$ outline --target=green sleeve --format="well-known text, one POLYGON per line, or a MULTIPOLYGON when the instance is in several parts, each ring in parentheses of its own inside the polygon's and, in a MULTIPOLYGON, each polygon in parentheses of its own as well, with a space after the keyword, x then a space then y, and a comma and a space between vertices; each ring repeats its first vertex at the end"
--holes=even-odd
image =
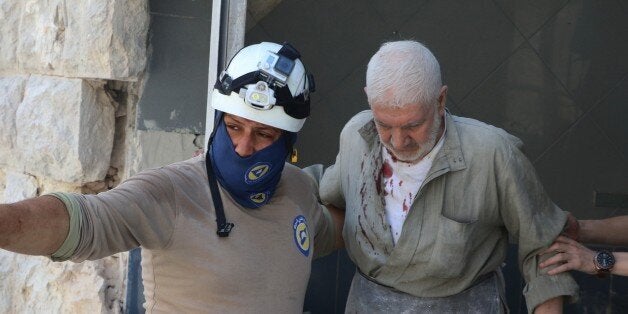
POLYGON ((65 261, 71 258, 79 244, 82 218, 82 212, 79 204, 72 194, 66 193, 53 193, 48 195, 55 197, 64 203, 69 216, 69 231, 64 243, 49 257, 54 261, 65 261))

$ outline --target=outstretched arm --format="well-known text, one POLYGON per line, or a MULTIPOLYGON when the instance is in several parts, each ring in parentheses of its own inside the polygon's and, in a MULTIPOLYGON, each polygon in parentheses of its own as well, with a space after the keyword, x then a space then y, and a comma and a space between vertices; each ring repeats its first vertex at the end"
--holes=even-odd
POLYGON ((69 227, 69 216, 64 204, 58 198, 51 196, 42 196, 10 204, 0 204, 0 248, 19 253, 33 255, 51 255, 61 246, 67 235, 69 227))

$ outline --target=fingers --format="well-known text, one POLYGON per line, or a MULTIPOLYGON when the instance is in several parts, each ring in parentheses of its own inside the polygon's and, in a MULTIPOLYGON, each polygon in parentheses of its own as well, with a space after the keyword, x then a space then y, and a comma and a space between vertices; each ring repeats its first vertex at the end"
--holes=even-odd
POLYGON ((595 274, 595 268, 593 264, 593 257, 595 253, 589 249, 581 245, 574 241, 577 245, 570 243, 568 244, 555 242, 552 246, 541 254, 551 253, 555 253, 555 254, 539 264, 539 268, 543 269, 552 266, 556 266, 546 272, 550 275, 552 275, 571 270, 575 270, 585 272, 591 274, 595 274))
POLYGON ((568 237, 561 235, 555 239, 555 242, 569 244, 578 244, 578 242, 568 237))
MULTIPOLYGON (((572 245, 572 243, 566 242, 558 237, 552 245, 542 252, 541 255, 559 252, 564 252, 568 250, 570 245, 572 245)), ((564 238, 568 240, 570 239, 566 238, 564 238)))
POLYGON ((560 265, 552 269, 547 272, 548 275, 555 275, 564 272, 569 271, 574 269, 573 265, 569 263, 565 263, 565 264, 560 265))
POLYGON ((554 265, 558 264, 562 264, 567 261, 567 258, 566 258, 564 253, 558 253, 538 265, 541 269, 554 265))
POLYGON ((576 255, 573 255, 569 253, 558 253, 545 261, 539 264, 539 268, 543 269, 552 266, 556 266, 547 272, 548 275, 553 275, 572 270, 577 270, 584 271, 581 262, 576 255))
POLYGON ((560 236, 556 238, 554 243, 544 251, 540 255, 556 252, 565 252, 570 249, 572 248, 576 248, 581 246, 578 242, 564 236, 560 236))

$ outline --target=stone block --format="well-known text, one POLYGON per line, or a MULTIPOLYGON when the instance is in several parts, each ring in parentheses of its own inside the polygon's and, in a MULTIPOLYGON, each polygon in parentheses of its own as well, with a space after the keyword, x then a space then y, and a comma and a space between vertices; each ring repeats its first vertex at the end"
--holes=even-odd
POLYGON ((51 261, 47 258, 15 254, 7 251, 0 251, 0 290, 2 294, 0 301, 0 313, 122 313, 122 305, 123 299, 121 294, 123 281, 121 279, 123 268, 118 257, 111 257, 96 261, 88 261, 76 264, 70 262, 56 263, 51 261))
POLYGON ((15 73, 17 69, 17 50, 19 39, 19 34, 18 30, 20 22, 21 14, 23 5, 23 1, 7 0, 0 0, 0 33, 3 36, 0 36, 0 73, 15 73))
POLYGON ((39 187, 39 195, 43 195, 48 194, 55 192, 80 193, 81 193, 81 186, 76 184, 68 183, 46 179, 47 178, 38 178, 40 186, 39 187))
POLYGON ((23 100, 16 113, 17 149, 20 154, 20 161, 25 172, 59 181, 79 184, 103 179, 109 167, 114 135, 114 117, 115 109, 111 103, 106 103, 107 98, 100 95, 102 91, 83 80, 36 76, 31 76, 26 86, 23 100))
POLYGON ((4 202, 9 203, 17 202, 25 199, 34 197, 38 195, 38 184, 36 178, 32 176, 26 174, 14 172, 7 172, 5 182, 4 198, 4 202))
POLYGON ((48 1, 28 0, 23 1, 7 0, 0 0, 0 30, 3 34, 0 38, 0 73, 27 73, 82 78, 93 78, 117 80, 137 80, 146 65, 146 51, 149 22, 148 4, 146 0, 114 0, 110 1, 96 0, 52 0, 48 1))
POLYGON ((7 77, 0 77, 0 148, 0 167, 4 167, 10 165, 16 154, 15 150, 16 142, 16 131, 15 118, 17 109, 22 101, 28 76, 11 76, 7 77))
POLYGON ((0 204, 2 204, 6 203, 4 199, 4 191, 6 187, 5 174, 1 168, 0 169, 0 204))

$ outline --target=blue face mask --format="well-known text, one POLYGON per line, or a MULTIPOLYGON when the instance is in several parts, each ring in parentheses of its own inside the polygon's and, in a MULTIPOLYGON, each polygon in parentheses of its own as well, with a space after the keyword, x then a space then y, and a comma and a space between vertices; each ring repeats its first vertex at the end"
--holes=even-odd
POLYGON ((235 151, 234 146, 228 134, 225 124, 221 118, 212 142, 210 155, 212 167, 221 186, 227 190, 237 203, 246 208, 258 208, 268 203, 273 195, 279 182, 288 152, 288 143, 294 141, 295 134, 284 132, 279 139, 269 146, 247 157, 240 157, 235 151))

